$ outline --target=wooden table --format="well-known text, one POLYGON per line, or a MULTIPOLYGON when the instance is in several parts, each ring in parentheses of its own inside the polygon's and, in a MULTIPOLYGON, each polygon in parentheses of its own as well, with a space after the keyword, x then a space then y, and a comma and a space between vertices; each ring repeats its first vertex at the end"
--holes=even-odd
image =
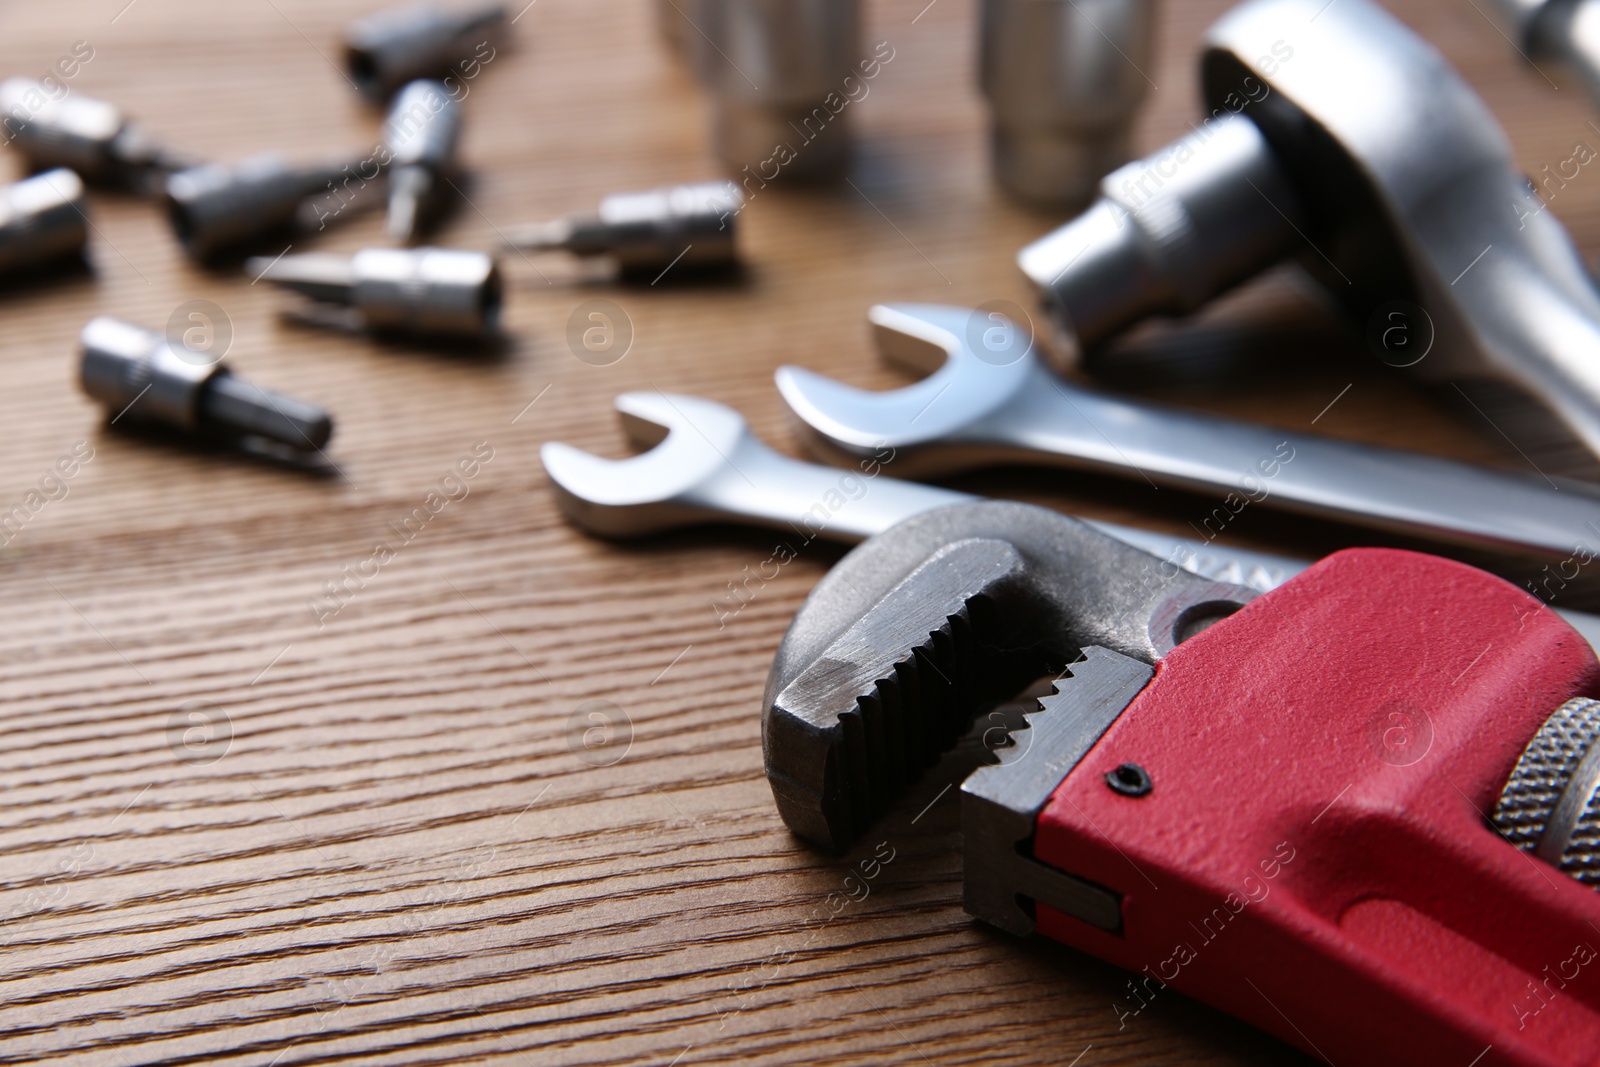
MULTIPOLYGON (((1012 206, 989 184, 969 0, 872 0, 867 34, 896 53, 857 111, 860 154, 849 185, 823 192, 764 190, 745 213, 749 278, 732 287, 616 286, 556 259, 509 260, 511 350, 500 360, 440 356, 284 324, 277 293, 186 264, 156 210, 130 197, 95 196, 92 275, 52 279, 1 296, 0 511, 19 503, 73 449, 93 454, 0 551, 0 722, 0 1062, 301 1064, 465 1061, 500 1064, 889 1063, 1283 1063, 1296 1053, 1174 993, 1118 1026, 1124 975, 1073 952, 976 927, 962 914, 953 764, 933 771, 864 848, 836 861, 802 847, 777 820, 762 773, 757 709, 769 659, 792 613, 838 551, 812 548, 730 615, 713 608, 772 552, 763 533, 708 529, 634 546, 592 541, 563 522, 535 454, 546 439, 626 455, 609 402, 629 388, 702 394, 737 406, 772 443, 796 448, 770 380, 780 363, 801 363, 872 388, 904 382, 871 354, 863 314, 872 300, 1032 303, 1012 255, 1057 220, 1012 206), (334 475, 323 478, 111 431, 75 385, 75 336, 94 313, 159 327, 190 299, 215 301, 231 319, 236 370, 335 411, 334 475), (324 588, 364 562, 473 449, 493 458, 377 572, 329 606, 324 588), (568 350, 567 319, 591 298, 620 304, 637 334, 627 358, 596 368, 568 350), (612 705, 625 717, 596 749, 589 713, 612 705)), ((81 40, 95 51, 71 87, 119 103, 165 140, 209 158, 236 159, 270 147, 317 159, 370 146, 378 126, 334 65, 342 26, 368 5, 307 0, 61 0, 0 10, 3 73, 40 74, 81 40)), ((478 177, 441 243, 490 248, 498 228, 591 207, 601 193, 716 175, 698 90, 657 39, 645 0, 538 0, 470 89, 465 153, 478 177)), ((1294 274, 1278 273, 1192 322, 1136 335, 1106 381, 1149 397, 1343 435, 1515 467, 1521 460, 1502 440, 1375 364, 1294 274)), ((1489 97, 1530 172, 1600 138, 1584 100, 1521 65, 1473 4, 1395 3, 1489 97)), ((1180 533, 1211 505, 1172 491, 1016 470, 956 484, 1180 533)), ((1149 150, 1179 133, 1195 110, 1192 44, 1223 1, 1167 3, 1137 145, 1149 150)), ((1333 548, 1349 535, 1246 513, 1229 540, 1303 554, 1333 548)), ((1600 183, 1585 173, 1552 205, 1589 254, 1600 248, 1600 183)), ((383 242, 370 213, 300 244, 337 252, 383 242)))

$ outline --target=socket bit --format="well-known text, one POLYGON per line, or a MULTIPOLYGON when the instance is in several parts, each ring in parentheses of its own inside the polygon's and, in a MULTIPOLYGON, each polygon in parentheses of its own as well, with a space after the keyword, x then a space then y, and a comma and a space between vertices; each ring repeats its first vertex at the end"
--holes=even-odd
POLYGON ((719 156, 732 171, 746 170, 768 182, 780 174, 798 181, 821 181, 841 177, 850 157, 848 90, 846 79, 856 75, 860 49, 860 0, 695 0, 688 14, 698 31, 690 37, 695 71, 712 96, 714 141, 719 156), (845 101, 836 108, 828 106, 828 100, 845 101))
POLYGON ((0 274, 9 274, 84 254, 87 242, 87 202, 83 184, 77 174, 67 169, 54 169, 0 189, 0 274))
POLYGON ((438 218, 449 200, 451 176, 458 171, 456 156, 461 132, 461 108, 442 82, 422 79, 407 84, 395 97, 384 126, 385 149, 389 158, 387 234, 393 239, 407 243, 414 242, 423 228, 438 218))
POLYGON ((727 180, 665 187, 646 191, 615 194, 602 200, 595 217, 570 217, 513 231, 505 241, 507 249, 536 252, 561 250, 585 257, 607 255, 614 257, 624 275, 655 274, 673 265, 701 271, 728 267, 736 262, 735 222, 745 203, 740 188, 727 180))
POLYGON ((346 171, 346 165, 296 166, 271 153, 232 166, 211 164, 172 173, 165 182, 165 195, 171 224, 183 248, 197 261, 206 262, 279 231, 290 230, 304 201, 327 188, 346 171))
POLYGON ((356 325, 375 332, 485 340, 497 334, 503 294, 500 272, 493 258, 483 253, 435 248, 403 249, 374 248, 361 251, 352 257, 322 253, 308 253, 271 260, 260 258, 248 261, 245 269, 272 284, 303 295, 324 309, 353 311, 356 325))
POLYGON ((499 38, 508 25, 506 6, 497 3, 450 10, 429 4, 416 4, 386 9, 353 22, 346 31, 346 68, 360 91, 371 101, 380 102, 414 79, 450 76, 457 64, 473 59, 478 48, 499 38))
POLYGON ((237 378, 212 355, 172 344, 167 338, 134 325, 106 317, 96 317, 82 330, 80 379, 83 390, 113 414, 113 422, 125 417, 205 436, 233 439, 260 438, 299 452, 319 451, 327 444, 332 432, 332 418, 320 408, 264 389, 237 378))
POLYGON ((996 179, 1013 196, 1038 206, 1081 208, 1093 200, 1100 178, 1130 159, 1130 126, 1151 85, 1143 72, 1151 63, 1155 0, 983 0, 980 13, 980 81, 991 111, 991 160, 996 179))
POLYGON ((112 104, 70 93, 63 85, 54 91, 41 82, 27 78, 10 78, 0 83, 0 111, 7 141, 22 154, 31 170, 44 170, 62 167, 73 169, 88 182, 124 188, 147 194, 158 194, 167 174, 194 165, 195 161, 164 148, 133 124, 112 104))

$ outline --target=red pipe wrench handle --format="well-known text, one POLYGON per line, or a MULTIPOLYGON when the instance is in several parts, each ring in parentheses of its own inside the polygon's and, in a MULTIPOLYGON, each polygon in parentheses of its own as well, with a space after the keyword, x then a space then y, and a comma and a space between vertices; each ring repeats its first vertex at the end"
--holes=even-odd
POLYGON ((1363 549, 1336 554, 1177 648, 1055 792, 1038 818, 1034 858, 1121 895, 1122 929, 1112 933, 1040 904, 1036 918, 1041 932, 1135 972, 1126 994, 1113 1007, 1126 1028, 1170 986, 1238 1016, 1331 1063, 1509 1064, 1546 1067, 1600 1064, 1600 894, 1499 837, 1486 818, 1525 746, 1559 705, 1600 688, 1600 667, 1588 645, 1555 614, 1517 588, 1466 565, 1404 551, 1363 549))

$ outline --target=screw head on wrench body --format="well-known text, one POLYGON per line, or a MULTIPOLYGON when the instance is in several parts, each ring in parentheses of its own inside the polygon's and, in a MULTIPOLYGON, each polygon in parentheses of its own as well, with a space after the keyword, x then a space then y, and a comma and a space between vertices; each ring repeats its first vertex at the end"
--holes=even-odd
POLYGON ((924 305, 879 305, 869 315, 885 357, 933 374, 914 386, 882 393, 863 391, 796 367, 777 371, 778 389, 820 452, 857 457, 884 444, 896 450, 896 471, 922 477, 1004 462, 1042 463, 1137 478, 1205 493, 1256 499, 1264 507, 1279 507, 1464 547, 1501 557, 1566 560, 1574 544, 1600 531, 1600 503, 1591 492, 1556 490, 1542 481, 1426 456, 1124 400, 1062 380, 1030 349, 1008 363, 984 360, 975 349, 985 318, 971 309, 924 305))
POLYGON ((1209 30, 1201 64, 1204 96, 1212 114, 1195 134, 1106 178, 1102 201, 1083 216, 1020 252, 1018 262, 1085 347, 1150 314, 1187 312, 1218 292, 1293 255, 1364 323, 1374 307, 1402 298, 1422 306, 1435 326, 1439 343, 1411 372, 1441 383, 1493 383, 1537 398, 1591 453, 1600 453, 1600 297, 1567 232, 1534 194, 1488 109, 1430 45, 1368 0, 1251 0, 1231 10, 1209 30), (1228 236, 1234 222, 1245 223, 1239 238, 1228 236), (1300 32, 1314 19, 1315 34, 1300 32), (1351 92, 1352 79, 1368 88, 1351 92))

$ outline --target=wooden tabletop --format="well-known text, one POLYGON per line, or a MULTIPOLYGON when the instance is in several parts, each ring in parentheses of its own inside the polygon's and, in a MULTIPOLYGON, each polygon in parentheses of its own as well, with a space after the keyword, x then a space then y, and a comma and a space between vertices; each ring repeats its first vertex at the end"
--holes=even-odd
MULTIPOLYGON (((611 397, 636 388, 704 395, 735 406, 779 449, 798 449, 771 383, 777 366, 797 362, 870 388, 906 381, 873 359, 863 313, 876 300, 1033 303, 1013 253, 1060 220, 1010 205, 989 182, 982 100, 974 89, 972 0, 871 0, 866 35, 895 54, 853 112, 860 146, 849 184, 823 191, 763 190, 744 214, 748 275, 736 285, 624 287, 555 257, 507 261, 511 347, 500 359, 397 348, 283 322, 279 295, 237 273, 204 273, 185 262, 157 210, 133 197, 94 195, 93 273, 42 280, 0 295, 0 512, 24 504, 29 518, 0 551, 0 1062, 290 1064, 472 1062, 502 1064, 844 1063, 1281 1064, 1297 1053, 1175 993, 1119 1022, 1125 975, 1078 953, 977 927, 961 910, 954 762, 937 767, 861 849, 836 860, 803 847, 778 821, 762 771, 758 709, 768 663, 791 615, 840 550, 819 547, 747 586, 774 546, 764 533, 711 528, 627 546, 592 540, 563 522, 536 454, 547 439, 625 456, 611 397), (213 301, 232 323, 231 365, 247 378, 326 405, 338 418, 325 477, 111 430, 75 384, 75 336, 92 314, 159 328, 188 300, 213 301), (626 358, 601 368, 574 357, 568 318, 595 298, 623 308, 636 336, 626 358)), ((235 160, 270 148, 312 160, 364 151, 379 126, 336 67, 341 28, 369 5, 345 0, 61 0, 0 8, 0 73, 40 75, 82 41, 94 52, 70 87, 120 104, 163 140, 208 159, 235 160)), ((439 243, 489 249, 498 229, 592 207, 603 193, 716 176, 700 92, 658 39, 647 0, 535 0, 469 88, 465 153, 476 179, 439 243)), ((1193 321, 1138 332, 1102 380, 1149 398, 1498 465, 1523 462, 1503 439, 1376 363, 1296 274, 1278 271, 1193 321)), ((1600 139, 1586 101, 1522 64, 1473 2, 1394 2, 1486 97, 1532 172, 1600 139)), ((1180 534, 1212 505, 1168 489, 1017 470, 952 483, 1180 534)), ((1164 144, 1196 113, 1193 45, 1224 0, 1165 3, 1138 148, 1164 144)), ((1233 543, 1311 555, 1352 535, 1249 513, 1226 535, 1233 543)), ((1580 177, 1551 204, 1589 257, 1600 248, 1600 178, 1580 177)), ((295 244, 339 252, 384 242, 371 212, 295 244)))

